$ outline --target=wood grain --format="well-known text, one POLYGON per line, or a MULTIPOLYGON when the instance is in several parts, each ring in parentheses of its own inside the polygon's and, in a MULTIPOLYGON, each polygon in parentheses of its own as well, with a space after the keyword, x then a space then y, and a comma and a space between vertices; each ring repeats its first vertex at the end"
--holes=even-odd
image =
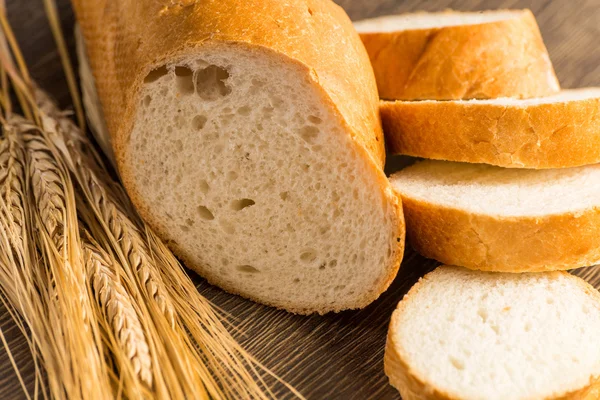
MULTIPOLYGON (((240 330, 236 335, 247 348, 269 367, 293 385, 309 399, 399 399, 398 394, 388 384, 382 369, 383 349, 389 318, 397 303, 418 278, 435 267, 438 263, 423 258, 408 249, 399 274, 389 290, 381 298, 366 309, 323 316, 302 317, 265 307, 226 293, 209 285, 196 275, 192 275, 200 291, 217 305, 231 314, 240 330)), ((429 1, 407 0, 337 0, 354 20, 386 14, 421 10, 432 11, 447 9, 472 10, 503 8, 531 8, 537 17, 562 86, 569 87, 600 85, 600 48, 596 43, 600 35, 600 0, 575 1, 563 0, 447 0, 429 1)), ((46 23, 41 0, 7 0, 9 16, 35 79, 65 106, 69 104, 69 96, 53 41, 46 23)), ((11 321, 6 311, 0 307, 0 327, 29 387, 33 385, 32 364, 23 336, 11 321)), ((0 348, 0 399, 18 399, 25 398, 4 350, 0 348)), ((73 15, 68 0, 58 0, 63 26, 69 39, 68 44, 73 49, 72 31, 73 15)), ((595 267, 573 271, 600 288, 600 268, 595 267)), ((390 160, 387 169, 394 170, 402 161, 390 160)))

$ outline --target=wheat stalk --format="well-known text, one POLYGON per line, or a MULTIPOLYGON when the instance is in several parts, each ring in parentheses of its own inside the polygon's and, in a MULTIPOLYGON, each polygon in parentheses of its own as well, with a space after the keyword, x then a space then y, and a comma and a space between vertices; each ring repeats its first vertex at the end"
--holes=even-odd
POLYGON ((86 234, 87 238, 83 240, 83 253, 87 273, 90 278, 92 287, 97 301, 105 316, 119 344, 132 364, 135 372, 144 383, 152 387, 152 364, 148 344, 145 338, 144 331, 131 298, 116 272, 118 268, 113 259, 94 242, 90 235, 86 234))

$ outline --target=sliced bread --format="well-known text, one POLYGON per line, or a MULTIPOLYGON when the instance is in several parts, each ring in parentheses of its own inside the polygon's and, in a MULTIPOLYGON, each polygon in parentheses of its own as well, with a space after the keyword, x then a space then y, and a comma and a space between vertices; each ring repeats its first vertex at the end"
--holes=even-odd
POLYGON ((556 95, 540 98, 523 100, 506 98, 488 100, 392 102, 382 101, 381 106, 381 115, 388 148, 393 153, 433 159, 491 164, 505 167, 528 168, 558 168, 600 163, 600 87, 573 90, 565 90, 556 95))
POLYGON ((410 290, 392 315, 385 354, 385 371, 392 385, 399 390, 404 400, 465 400, 476 399, 497 400, 554 399, 569 400, 598 399, 600 386, 600 294, 583 280, 564 272, 550 272, 534 274, 509 274, 471 271, 458 267, 442 266, 426 276, 410 290))
POLYGON ((408 238, 415 249, 425 256, 448 264, 489 271, 516 272, 568 269, 600 263, 600 164, 563 169, 529 170, 508 169, 485 165, 426 160, 415 163, 392 176, 392 185, 402 197, 408 238))
POLYGON ((354 22, 369 55, 375 72, 380 97, 392 100, 405 100, 428 99, 440 100, 507 97, 528 98, 548 95, 558 92, 559 85, 534 16, 529 10, 502 10, 482 12, 459 12, 423 13, 389 16, 354 22))
POLYGON ((222 288, 260 302, 300 313, 325 312, 364 307, 377 298, 395 277, 403 252, 404 229, 401 205, 382 170, 384 151, 376 86, 369 59, 344 10, 328 0, 242 0, 158 2, 153 0, 108 0, 101 2, 74 0, 75 10, 86 42, 87 52, 123 183, 141 215, 153 226, 190 268, 222 288))

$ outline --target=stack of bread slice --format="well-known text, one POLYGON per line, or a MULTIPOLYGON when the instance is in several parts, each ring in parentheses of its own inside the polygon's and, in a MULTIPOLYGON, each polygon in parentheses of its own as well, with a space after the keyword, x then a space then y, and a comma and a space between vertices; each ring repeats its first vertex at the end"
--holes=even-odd
POLYGON ((561 271, 600 263, 600 89, 592 88, 561 91, 534 17, 529 10, 462 13, 411 14, 360 21, 355 24, 368 51, 376 75, 381 102, 381 115, 389 151, 423 159, 391 176, 393 188, 402 196, 408 240, 422 255, 456 267, 443 266, 427 276, 408 293, 392 316, 385 359, 385 371, 404 399, 600 399, 600 301, 600 294, 584 281, 561 271))

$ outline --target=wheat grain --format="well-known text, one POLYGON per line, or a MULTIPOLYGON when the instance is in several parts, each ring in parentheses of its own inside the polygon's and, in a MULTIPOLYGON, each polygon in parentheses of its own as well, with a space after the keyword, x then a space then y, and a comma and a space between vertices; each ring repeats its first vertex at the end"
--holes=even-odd
POLYGON ((152 376, 151 359, 148 345, 146 341, 143 329, 132 301, 116 272, 115 262, 88 237, 83 242, 83 254, 87 273, 90 278, 92 287, 98 302, 116 338, 133 365, 134 371, 145 384, 152 387, 152 376))

